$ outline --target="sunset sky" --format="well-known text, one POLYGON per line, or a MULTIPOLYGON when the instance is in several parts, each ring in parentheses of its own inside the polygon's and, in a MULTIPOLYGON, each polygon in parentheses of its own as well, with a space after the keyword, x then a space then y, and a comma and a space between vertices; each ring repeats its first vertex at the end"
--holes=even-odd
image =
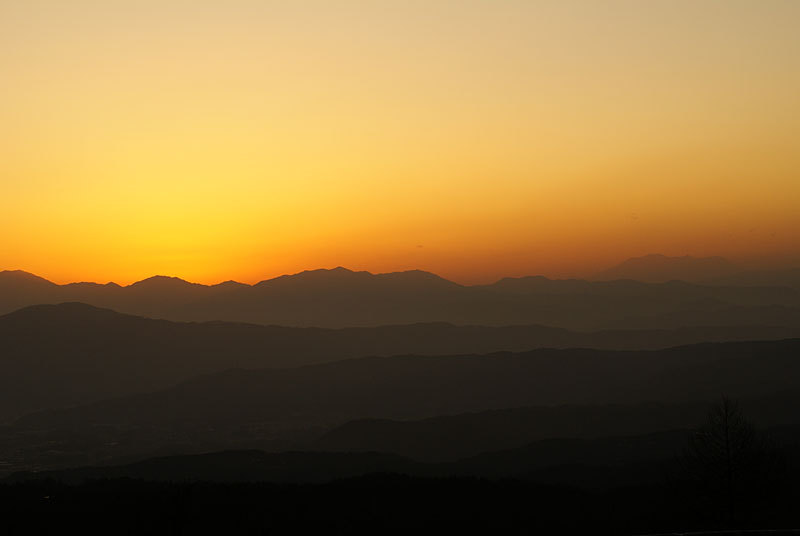
POLYGON ((217 0, 0 0, 0 269, 25 269, 60 283, 79 280, 130 282, 158 273, 210 284, 230 278, 250 283, 285 273, 338 265, 377 272, 420 268, 465 283, 489 281, 508 275, 580 276, 638 254, 719 255, 750 265, 796 262, 800 251, 800 1, 650 1, 418 0, 217 0))

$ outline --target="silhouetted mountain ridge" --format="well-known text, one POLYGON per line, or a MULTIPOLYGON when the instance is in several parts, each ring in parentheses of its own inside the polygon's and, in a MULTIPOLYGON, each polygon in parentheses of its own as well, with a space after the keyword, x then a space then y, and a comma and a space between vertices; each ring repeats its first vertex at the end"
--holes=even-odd
POLYGON ((736 325, 765 325, 757 308, 771 306, 786 307, 778 318, 774 316, 769 325, 800 326, 800 292, 786 287, 753 287, 701 285, 675 281, 655 284, 632 281, 607 281, 553 280, 542 277, 505 278, 491 285, 462 286, 430 273, 417 270, 380 274, 353 271, 339 267, 331 270, 313 270, 266 280, 252 286, 234 282, 205 286, 166 276, 157 276, 123 287, 111 283, 103 285, 87 283, 56 285, 35 276, 6 272, 0 279, 0 314, 29 305, 78 301, 136 315, 182 321, 203 321, 218 320, 275 325, 331 327, 370 326, 427 322, 447 322, 465 325, 542 324, 581 330, 640 328, 654 329, 704 325, 731 325, 724 319, 724 312, 731 308, 740 308, 736 325))
POLYGON ((128 286, 134 288, 138 287, 143 288, 153 288, 158 289, 204 287, 209 287, 207 286, 189 282, 179 278, 170 276, 156 275, 134 283, 128 286))

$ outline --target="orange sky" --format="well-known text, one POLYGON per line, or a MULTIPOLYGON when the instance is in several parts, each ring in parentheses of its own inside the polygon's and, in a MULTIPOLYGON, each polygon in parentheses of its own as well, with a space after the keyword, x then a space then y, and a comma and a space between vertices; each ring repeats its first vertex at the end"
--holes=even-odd
POLYGON ((13 0, 0 3, 0 269, 26 269, 58 282, 85 280, 129 282, 159 273, 207 283, 231 278, 247 282, 305 269, 340 265, 377 272, 421 268, 463 282, 489 281, 508 274, 584 275, 630 256, 656 252, 672 255, 721 255, 746 263, 796 261, 800 252, 800 1, 642 1, 415 0, 393 1, 13 0))

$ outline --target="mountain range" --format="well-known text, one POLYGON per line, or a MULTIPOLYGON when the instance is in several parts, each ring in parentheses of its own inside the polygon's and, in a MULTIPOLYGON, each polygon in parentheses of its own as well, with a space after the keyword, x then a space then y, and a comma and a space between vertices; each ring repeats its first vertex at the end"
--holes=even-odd
POLYGON ((170 277, 157 276, 124 287, 115 284, 77 283, 58 285, 26 272, 0 272, 0 313, 7 313, 30 305, 79 302, 136 315, 180 321, 225 321, 288 326, 333 328, 428 322, 447 322, 463 325, 501 325, 540 324, 578 330, 621 329, 665 329, 690 326, 748 325, 800 326, 800 279, 796 288, 790 272, 780 280, 790 286, 748 286, 745 276, 726 286, 710 282, 699 284, 673 280, 656 284, 624 279, 610 281, 554 280, 539 276, 502 279, 490 285, 463 286, 427 272, 413 271, 378 274, 355 272, 340 267, 330 270, 313 270, 247 285, 230 281, 216 285, 201 285, 170 277))
POLYGON ((307 271, 248 285, 231 281, 204 286, 161 275, 129 285, 78 283, 59 285, 25 272, 0 272, 0 474, 88 466, 129 468, 101 475, 168 474, 198 476, 217 469, 224 479, 248 465, 264 478, 290 481, 354 476, 376 470, 409 472, 419 477, 453 474, 495 478, 529 476, 555 482, 614 479, 614 453, 627 456, 626 475, 662 456, 703 420, 704 408, 724 395, 741 399, 760 426, 795 426, 800 400, 795 388, 800 381, 800 279, 796 270, 745 273, 723 259, 648 257, 630 260, 589 280, 556 280, 538 276, 507 278, 485 285, 461 285, 423 271, 376 274, 341 269, 307 271), (202 459, 182 456, 223 451, 202 459), (144 463, 146 457, 178 455, 144 463), (195 463, 211 463, 205 473, 195 463))

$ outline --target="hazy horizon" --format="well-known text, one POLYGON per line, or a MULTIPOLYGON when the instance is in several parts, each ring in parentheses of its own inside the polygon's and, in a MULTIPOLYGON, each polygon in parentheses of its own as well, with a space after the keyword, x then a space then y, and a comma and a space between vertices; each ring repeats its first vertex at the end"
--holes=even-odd
POLYGON ((757 266, 798 260, 800 237, 800 153, 797 149, 800 40, 800 3, 784 1, 530 2, 519 1, 341 2, 170 1, 110 2, 35 0, 0 5, 0 44, 5 96, 0 104, 0 224, 5 229, 0 266, 19 267, 61 282, 79 279, 133 281, 157 272, 204 283, 229 278, 245 281, 322 266, 344 266, 378 272, 419 268, 464 283, 486 282, 507 275, 584 276, 623 259, 657 251, 666 255, 721 256, 757 266))
POLYGON ((305 272, 330 271, 340 268, 353 272, 365 272, 376 275, 416 271, 431 273, 444 279, 466 286, 491 284, 506 278, 514 278, 536 276, 554 280, 571 279, 594 280, 603 270, 615 268, 628 261, 659 257, 669 260, 687 259, 698 260, 717 259, 728 262, 735 271, 742 272, 764 270, 779 270, 800 268, 800 260, 795 262, 788 258, 778 262, 772 261, 752 262, 734 262, 724 257, 698 257, 687 255, 670 257, 657 253, 651 253, 621 260, 609 265, 601 265, 594 269, 575 272, 541 273, 535 270, 512 273, 497 272, 477 278, 459 278, 418 267, 406 267, 384 271, 371 270, 367 268, 357 268, 340 264, 324 266, 303 268, 298 271, 281 273, 269 273, 246 280, 223 275, 219 278, 214 278, 197 280, 184 277, 180 274, 168 273, 144 272, 143 276, 125 280, 107 278, 91 279, 79 277, 75 279, 56 278, 22 267, 0 267, 0 272, 26 272, 60 285, 85 282, 102 284, 111 283, 126 286, 154 277, 168 277, 203 285, 213 285, 231 281, 248 285, 254 285, 260 282, 287 276, 297 275, 305 272))

